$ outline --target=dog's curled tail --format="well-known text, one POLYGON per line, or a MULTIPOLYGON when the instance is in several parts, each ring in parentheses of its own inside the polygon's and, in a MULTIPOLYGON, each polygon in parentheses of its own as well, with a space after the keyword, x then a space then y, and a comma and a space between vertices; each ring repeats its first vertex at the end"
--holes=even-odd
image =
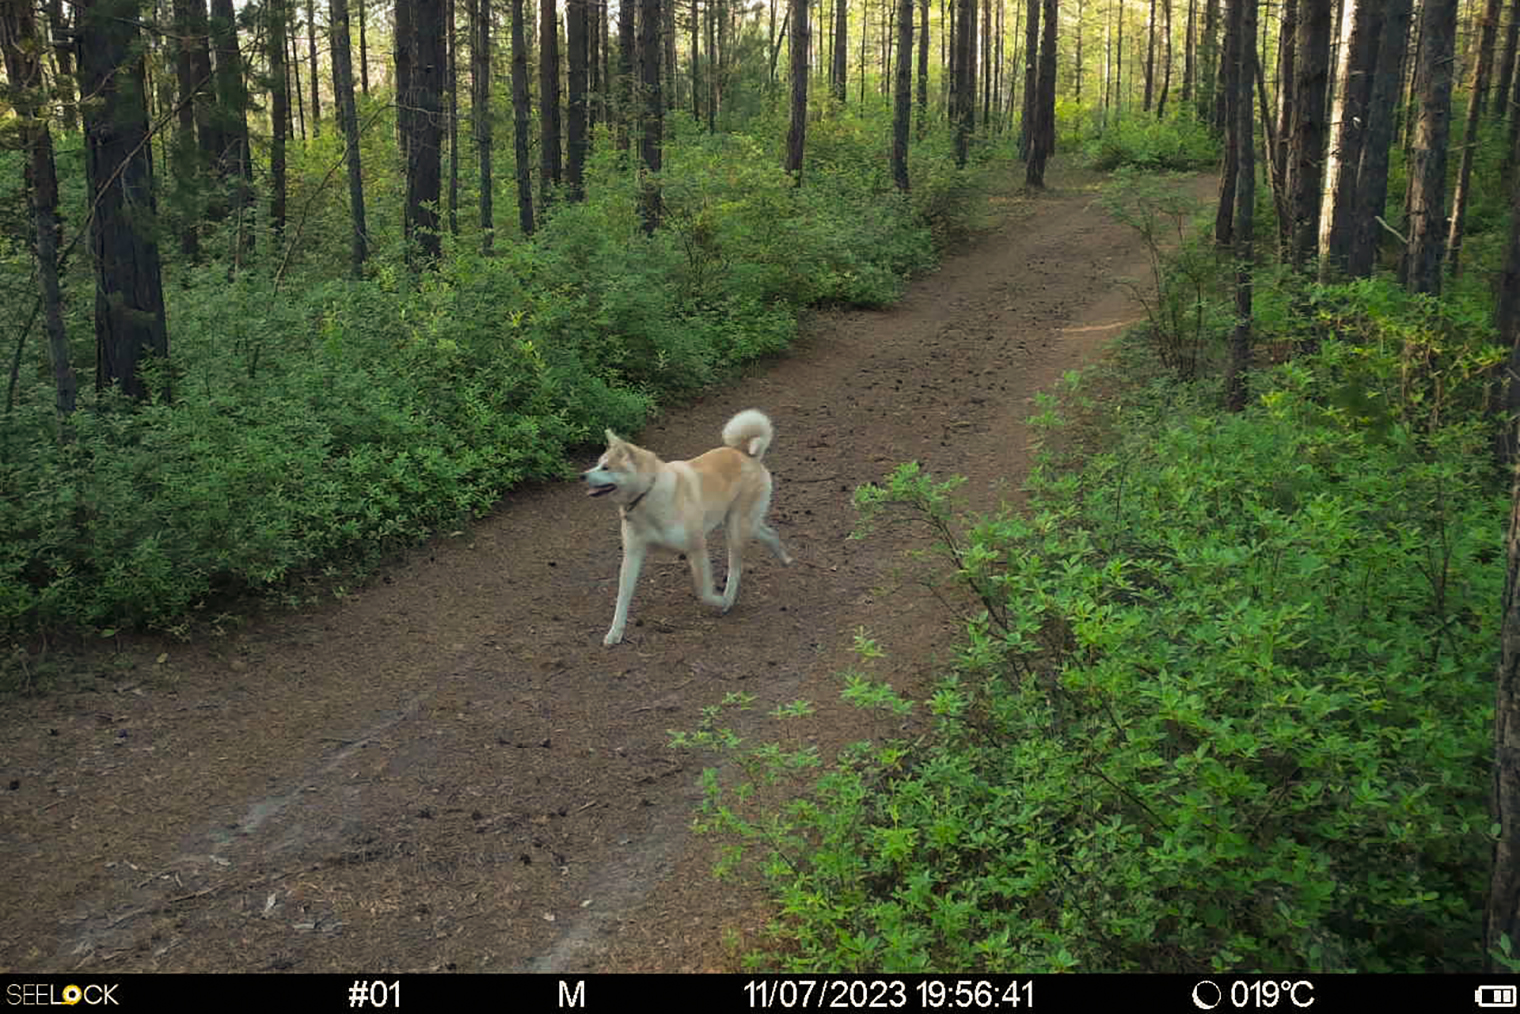
POLYGON ((773 427, 768 417, 763 413, 753 408, 736 414, 725 426, 722 433, 723 440, 726 445, 737 449, 755 459, 762 458, 773 438, 773 427))

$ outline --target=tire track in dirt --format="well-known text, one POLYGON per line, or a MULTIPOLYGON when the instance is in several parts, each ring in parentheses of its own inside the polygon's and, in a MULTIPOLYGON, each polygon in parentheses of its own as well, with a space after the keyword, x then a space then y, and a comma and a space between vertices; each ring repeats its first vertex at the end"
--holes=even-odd
POLYGON ((0 967, 13 971, 515 971, 703 970, 727 967, 722 930, 752 927, 761 912, 755 890, 712 881, 709 846, 688 831, 702 759, 671 752, 666 729, 695 727, 703 708, 738 690, 757 698, 738 733, 768 736, 767 711, 802 696, 819 705, 801 738, 827 752, 848 741, 904 730, 839 704, 836 672, 850 663, 850 631, 864 624, 891 654, 876 673, 913 688, 930 671, 932 654, 953 644, 955 619, 925 591, 890 586, 904 543, 886 537, 851 543, 853 489, 913 457, 938 474, 963 473, 975 508, 1012 496, 1028 464, 1024 423, 1035 392, 1089 359, 1138 312, 1118 278, 1147 274, 1140 242, 1093 205, 1092 177, 1067 173, 1048 194, 1007 201, 1004 225, 924 279, 892 311, 822 314, 793 351, 732 386, 660 418, 635 439, 670 460, 710 449, 733 411, 753 405, 772 415, 778 435, 766 462, 777 478, 772 520, 801 564, 787 569, 752 546, 738 605, 722 618, 695 602, 684 563, 652 557, 634 599, 627 644, 600 646, 613 606, 619 557, 616 514, 571 482, 521 490, 465 535, 436 540, 359 593, 310 614, 265 620, 203 645, 135 643, 130 671, 99 658, 85 680, 43 699, 15 701, 0 726, 0 758, 10 790, 0 794, 0 851, 11 874, 0 891, 0 967))

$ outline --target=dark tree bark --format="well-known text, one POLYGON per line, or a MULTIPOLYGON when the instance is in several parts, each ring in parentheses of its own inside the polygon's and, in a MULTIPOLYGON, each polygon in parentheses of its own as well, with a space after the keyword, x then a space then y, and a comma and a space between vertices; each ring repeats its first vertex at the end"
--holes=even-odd
MULTIPOLYGON (((415 116, 416 100, 413 87, 416 59, 416 39, 413 25, 415 0, 395 0, 393 9, 394 21, 393 54, 396 77, 397 127, 398 143, 404 166, 409 164, 408 148, 413 132, 412 121, 415 116)), ((411 241, 411 218, 405 216, 405 239, 411 241)))
POLYGON ((662 216, 662 201, 659 178, 662 167, 662 137, 664 106, 661 94, 661 48, 659 35, 662 23, 661 0, 640 0, 640 82, 644 108, 640 147, 643 175, 640 198, 640 213, 644 232, 651 235, 658 229, 662 216))
POLYGON ((435 267, 442 252, 438 204, 441 195, 442 99, 446 60, 444 37, 446 20, 443 4, 450 0, 399 0, 398 8, 409 3, 412 8, 410 21, 414 42, 410 92, 413 98, 413 110, 408 122, 410 132, 407 144, 407 184, 405 216, 410 225, 407 231, 412 241, 408 248, 409 261, 415 269, 435 267))
POLYGON ((1236 267, 1236 320, 1231 340, 1230 363, 1226 380, 1227 406, 1231 412, 1243 411, 1246 405, 1251 352, 1254 252, 1255 164, 1251 94, 1256 68, 1257 0, 1235 0, 1231 5, 1232 19, 1236 21, 1236 36, 1240 43, 1233 49, 1238 65, 1231 78, 1238 88, 1230 107, 1235 117, 1235 132, 1238 148, 1238 178, 1235 190, 1237 202, 1232 249, 1236 267))
POLYGON ((1355 231, 1354 214, 1358 208, 1357 185, 1381 32, 1384 26, 1383 9, 1388 0, 1345 0, 1342 31, 1326 167, 1325 191, 1320 219, 1318 275, 1323 282, 1344 274, 1355 231))
MULTIPOLYGON (((1520 470, 1516 471, 1512 486, 1512 508, 1507 535, 1507 566, 1502 605, 1501 630, 1501 655, 1496 674, 1495 755, 1492 778, 1492 797, 1499 827, 1483 923, 1483 948, 1487 971, 1508 973, 1493 956, 1500 952, 1500 937, 1508 936, 1511 942, 1520 941, 1520 470)), ((1520 202, 1516 203, 1508 263, 1520 272, 1520 202)), ((1512 353, 1509 366, 1511 392, 1520 384, 1516 377, 1517 355, 1512 353)), ((1506 433, 1513 462, 1514 424, 1512 415, 1506 433)), ((1507 339, 1513 343, 1520 337, 1511 314, 1507 339)), ((1520 279, 1512 273, 1509 279, 1512 283, 1520 279)), ((1520 286, 1512 286, 1510 292, 1520 291, 1520 286)))
POLYGON ((6 79, 4 95, 21 123, 21 137, 28 161, 27 185, 30 193, 35 239, 35 250, 47 344, 54 379, 57 411, 64 416, 74 411, 78 385, 70 360, 62 309, 58 264, 58 187, 52 142, 45 112, 45 82, 39 54, 43 49, 32 5, 26 0, 0 0, 0 47, 3 51, 6 79))
MULTIPOLYGON (((247 122, 248 99, 237 35, 233 0, 211 0, 210 33, 216 54, 215 75, 216 102, 211 112, 212 126, 220 145, 216 166, 221 179, 232 182, 232 205, 238 215, 236 258, 252 250, 255 235, 247 214, 253 204, 251 152, 247 122)), ((228 207, 220 201, 213 201, 207 213, 215 220, 225 216, 228 207)))
POLYGON ((1293 222, 1289 261, 1299 270, 1306 269, 1316 252, 1327 129, 1325 103, 1328 90, 1332 0, 1301 0, 1296 40, 1295 105, 1289 160, 1289 201, 1293 222))
POLYGON ((558 21, 556 0, 540 0, 539 64, 540 134, 540 174, 541 204, 546 207, 550 202, 553 190, 562 180, 560 90, 560 66, 558 42, 558 21))
POLYGON ((520 230, 525 237, 532 235, 535 228, 529 147, 530 119, 523 0, 511 0, 512 36, 511 72, 514 115, 514 154, 520 230))
POLYGON ((1030 140, 1030 154, 1026 166, 1026 186, 1043 189, 1046 164, 1055 147, 1055 112, 1056 46, 1058 5, 1057 0, 1043 0, 1042 20, 1043 24, 1039 60, 1038 93, 1035 105, 1035 127, 1030 140))
POLYGON ((1460 161, 1451 215, 1447 257, 1449 270, 1454 278, 1461 275, 1461 256, 1464 232, 1465 214, 1471 182, 1472 165, 1478 141, 1480 120, 1492 70, 1494 45, 1501 0, 1486 0, 1480 31, 1479 56, 1475 70, 1473 94, 1468 106, 1460 161))
POLYGON ((1292 231, 1291 170, 1290 165, 1293 118, 1295 108, 1296 46, 1298 11, 1298 0, 1285 0, 1280 31, 1278 67, 1278 106, 1276 144, 1272 162, 1276 177, 1276 187, 1283 199, 1279 202, 1278 245, 1281 260, 1288 262, 1292 231))
POLYGON ((73 52, 62 0, 47 0, 47 22, 50 28, 58 74, 54 83, 54 90, 59 102, 60 119, 64 130, 71 131, 77 128, 78 122, 78 110, 74 90, 73 52))
POLYGON ((1402 86, 1402 70, 1413 10, 1412 0, 1386 0, 1381 37, 1357 185, 1357 204, 1352 216, 1354 236, 1346 261, 1346 273, 1353 278, 1370 276, 1374 268, 1379 238, 1385 231, 1378 220, 1385 212, 1388 184, 1388 173, 1395 121, 1396 105, 1402 86))
MULTIPOLYGON (((203 174, 215 152, 205 150, 211 144, 210 113, 212 82, 205 0, 173 0, 175 71, 178 87, 178 130, 175 140, 176 184, 181 194, 188 197, 200 190, 203 174)), ((181 248, 188 260, 195 263, 200 257, 198 228, 200 216, 194 209, 186 209, 181 238, 181 248)))
POLYGON ((1514 111, 1510 106, 1517 52, 1520 47, 1520 0, 1512 0, 1506 30, 1506 42, 1495 92, 1497 107, 1494 114, 1497 119, 1514 118, 1514 111))
POLYGON ((1156 51, 1156 0, 1149 0, 1149 11, 1147 23, 1147 37, 1142 112, 1148 112, 1152 110, 1156 51))
POLYGON ((363 266, 367 258, 367 232, 358 127, 352 67, 348 0, 330 0, 329 30, 333 73, 334 93, 340 127, 345 137, 346 163, 352 224, 351 256, 353 276, 357 279, 363 278, 363 266))
MULTIPOLYGON (((1233 105, 1242 93, 1242 85, 1236 78, 1240 71, 1241 20, 1238 16, 1240 0, 1236 0, 1226 12, 1217 95, 1218 121, 1225 139, 1223 166, 1214 232, 1215 244, 1220 247, 1231 247, 1234 241, 1234 219, 1239 178, 1240 148, 1252 142, 1249 134, 1243 140, 1237 130, 1239 120, 1233 105)), ((1247 81, 1244 93, 1249 107, 1250 85, 1247 81)))
POLYGON ((1027 19, 1025 29, 1024 82, 1024 97, 1022 105, 1019 144, 1019 154, 1027 161, 1030 155, 1030 146, 1036 122, 1036 99, 1038 94, 1040 19, 1040 0, 1026 0, 1027 19))
POLYGON ((1218 77, 1220 68, 1219 43, 1220 0, 1206 0, 1201 36, 1199 40, 1195 87, 1198 117, 1200 121, 1219 126, 1215 119, 1218 77))
POLYGON ((319 135, 321 114, 320 109, 320 79, 317 55, 317 33, 315 0, 308 0, 307 6, 310 95, 311 135, 314 139, 319 135))
POLYGON ((587 0, 566 0, 566 28, 568 93, 566 126, 567 158, 566 175, 568 200, 579 201, 584 198, 584 175, 588 141, 587 127, 588 111, 587 91, 588 63, 587 35, 588 7, 587 0))
POLYGON ((482 253, 487 256, 492 255, 494 238, 493 177, 492 167, 493 147, 491 105, 491 0, 474 0, 472 7, 473 20, 471 28, 472 40, 471 54, 472 70, 472 122, 479 166, 479 222, 482 234, 482 253))
POLYGON ((848 43, 848 0, 835 0, 835 15, 834 34, 832 42, 832 57, 830 81, 832 93, 836 100, 843 104, 846 100, 847 87, 848 43))
POLYGON ((955 131, 955 158, 958 166, 964 166, 968 157, 970 139, 975 132, 977 35, 977 0, 956 0, 957 12, 955 27, 955 43, 956 63, 954 75, 956 80, 954 119, 955 131))
POLYGON ((894 183, 901 192, 908 192, 910 185, 907 160, 912 101, 912 69, 914 0, 899 0, 898 19, 898 48, 896 72, 892 156, 892 162, 894 183))
POLYGON ((636 9, 634 1, 619 4, 619 42, 617 100, 619 122, 617 136, 617 147, 624 152, 628 149, 633 124, 638 115, 633 97, 636 71, 635 62, 637 48, 636 33, 636 9))
MULTIPOLYGON (((1185 31, 1184 72, 1180 100, 1183 104, 1192 103, 1196 70, 1196 46, 1197 30, 1196 26, 1197 0, 1188 0, 1188 7, 1185 31)), ((1289 0, 1290 4, 1296 0, 1289 0)))
POLYGON ((1419 74, 1419 106, 1413 126, 1408 191, 1406 200, 1407 244, 1402 272, 1406 287, 1413 292, 1439 293, 1447 227, 1445 200, 1457 10, 1457 0, 1425 0, 1420 24, 1422 40, 1419 74))
POLYGON ((360 80, 362 93, 367 97, 369 94, 368 55, 366 17, 366 10, 367 0, 358 0, 359 41, 360 45, 360 80))
POLYGON ((1157 106, 1157 119, 1164 119, 1168 99, 1173 67, 1172 27, 1172 0, 1163 0, 1163 34, 1164 52, 1162 80, 1157 106))
POLYGON ((289 14, 285 5, 288 0, 265 0, 265 26, 270 73, 269 78, 272 125, 270 154, 271 192, 271 226, 276 237, 282 236, 286 222, 287 182, 286 142, 289 126, 290 112, 286 55, 286 36, 289 14))
MULTIPOLYGON (((1501 344, 1510 350, 1502 375, 1501 395, 1498 401, 1502 415, 1496 447, 1500 464, 1514 466, 1520 459, 1520 358, 1520 183, 1515 183, 1510 192, 1512 215, 1507 249, 1497 285, 1495 320, 1501 344)), ((1520 836, 1513 821, 1520 816, 1520 784, 1498 785, 1503 830, 1497 864, 1501 858, 1506 869, 1502 877, 1496 865, 1486 918, 1490 951, 1500 932, 1510 933, 1512 941, 1520 941, 1514 925, 1517 917, 1514 892, 1520 889, 1520 836)), ((1520 660, 1511 653, 1520 651, 1520 613, 1516 612, 1516 531, 1513 518, 1510 533, 1509 580, 1506 584, 1504 621, 1504 667, 1500 672, 1499 694, 1510 697, 1505 706, 1512 710, 1506 719, 1501 713, 1500 753, 1520 744, 1520 711, 1520 687, 1513 682, 1520 660)), ((1514 780, 1514 762, 1520 755, 1500 756, 1495 778, 1514 780), (1507 765, 1510 769, 1507 775, 1499 768, 1507 765)))
POLYGON ((147 356, 169 356, 158 247, 153 237, 156 213, 137 10, 135 0, 81 0, 77 7, 80 92, 92 100, 84 105, 87 180, 93 216, 89 227, 96 279, 95 321, 97 356, 96 387, 102 390, 116 383, 130 397, 141 399, 148 393, 138 369, 147 356))
POLYGON ((455 0, 445 0, 447 25, 443 42, 446 57, 445 74, 445 89, 447 96, 446 120, 448 129, 449 169, 448 204, 448 227, 451 235, 457 237, 459 233, 458 215, 459 193, 459 162, 458 123, 459 119, 457 54, 459 37, 457 33, 455 0))
POLYGON ((1475 117, 1481 121, 1486 113, 1490 88, 1492 84, 1498 25, 1502 8, 1502 0, 1485 0, 1483 12, 1478 27, 1478 57, 1473 71, 1472 86, 1472 104, 1476 110, 1475 117))
POLYGON ((808 20, 808 0, 791 0, 789 18, 791 23, 790 62, 791 89, 790 122, 788 135, 785 170, 793 176, 796 186, 801 186, 804 155, 807 111, 809 25, 808 20))
POLYGON ((929 0, 920 0, 921 36, 918 49, 918 83, 917 100, 918 104, 917 133, 920 140, 926 135, 928 128, 928 65, 930 42, 929 15, 929 0))

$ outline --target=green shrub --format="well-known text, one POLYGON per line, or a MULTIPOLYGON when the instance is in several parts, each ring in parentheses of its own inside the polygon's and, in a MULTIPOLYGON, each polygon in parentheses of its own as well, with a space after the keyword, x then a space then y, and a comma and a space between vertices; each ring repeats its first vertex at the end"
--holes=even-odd
MULTIPOLYGON (((1435 427, 1420 412, 1394 412, 1386 423, 1327 407, 1344 381, 1345 361, 1331 352, 1282 367, 1246 413, 1211 417, 1195 393, 1119 414, 1114 445, 1077 471, 1036 470, 1031 512, 957 521, 950 490, 910 465, 856 495, 865 521, 925 524, 973 605, 959 662, 918 705, 900 701, 858 672, 847 677, 855 699, 929 709, 937 731, 921 744, 860 745, 781 812, 750 816, 746 794, 710 777, 703 826, 728 832, 776 884, 778 949, 752 963, 792 971, 1450 971, 1480 967, 1478 924, 1491 845, 1486 802, 1502 567, 1495 565, 1507 504, 1503 489, 1467 464, 1488 446, 1483 423, 1459 411, 1435 427)), ((1448 375, 1451 405, 1466 405, 1482 371, 1448 375)), ((1362 359, 1366 376, 1393 381, 1394 363, 1362 359)), ((752 759, 755 770, 790 773, 776 752, 752 759)), ((1062 407, 1047 399, 1046 427, 1061 427, 1062 407)))

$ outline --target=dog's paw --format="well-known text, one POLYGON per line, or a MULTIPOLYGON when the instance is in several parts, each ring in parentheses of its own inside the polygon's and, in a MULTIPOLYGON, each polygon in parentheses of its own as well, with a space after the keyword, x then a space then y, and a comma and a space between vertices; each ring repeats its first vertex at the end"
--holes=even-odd
POLYGON ((618 629, 613 629, 608 631, 604 638, 604 646, 613 646, 621 642, 623 638, 623 631, 618 629))

